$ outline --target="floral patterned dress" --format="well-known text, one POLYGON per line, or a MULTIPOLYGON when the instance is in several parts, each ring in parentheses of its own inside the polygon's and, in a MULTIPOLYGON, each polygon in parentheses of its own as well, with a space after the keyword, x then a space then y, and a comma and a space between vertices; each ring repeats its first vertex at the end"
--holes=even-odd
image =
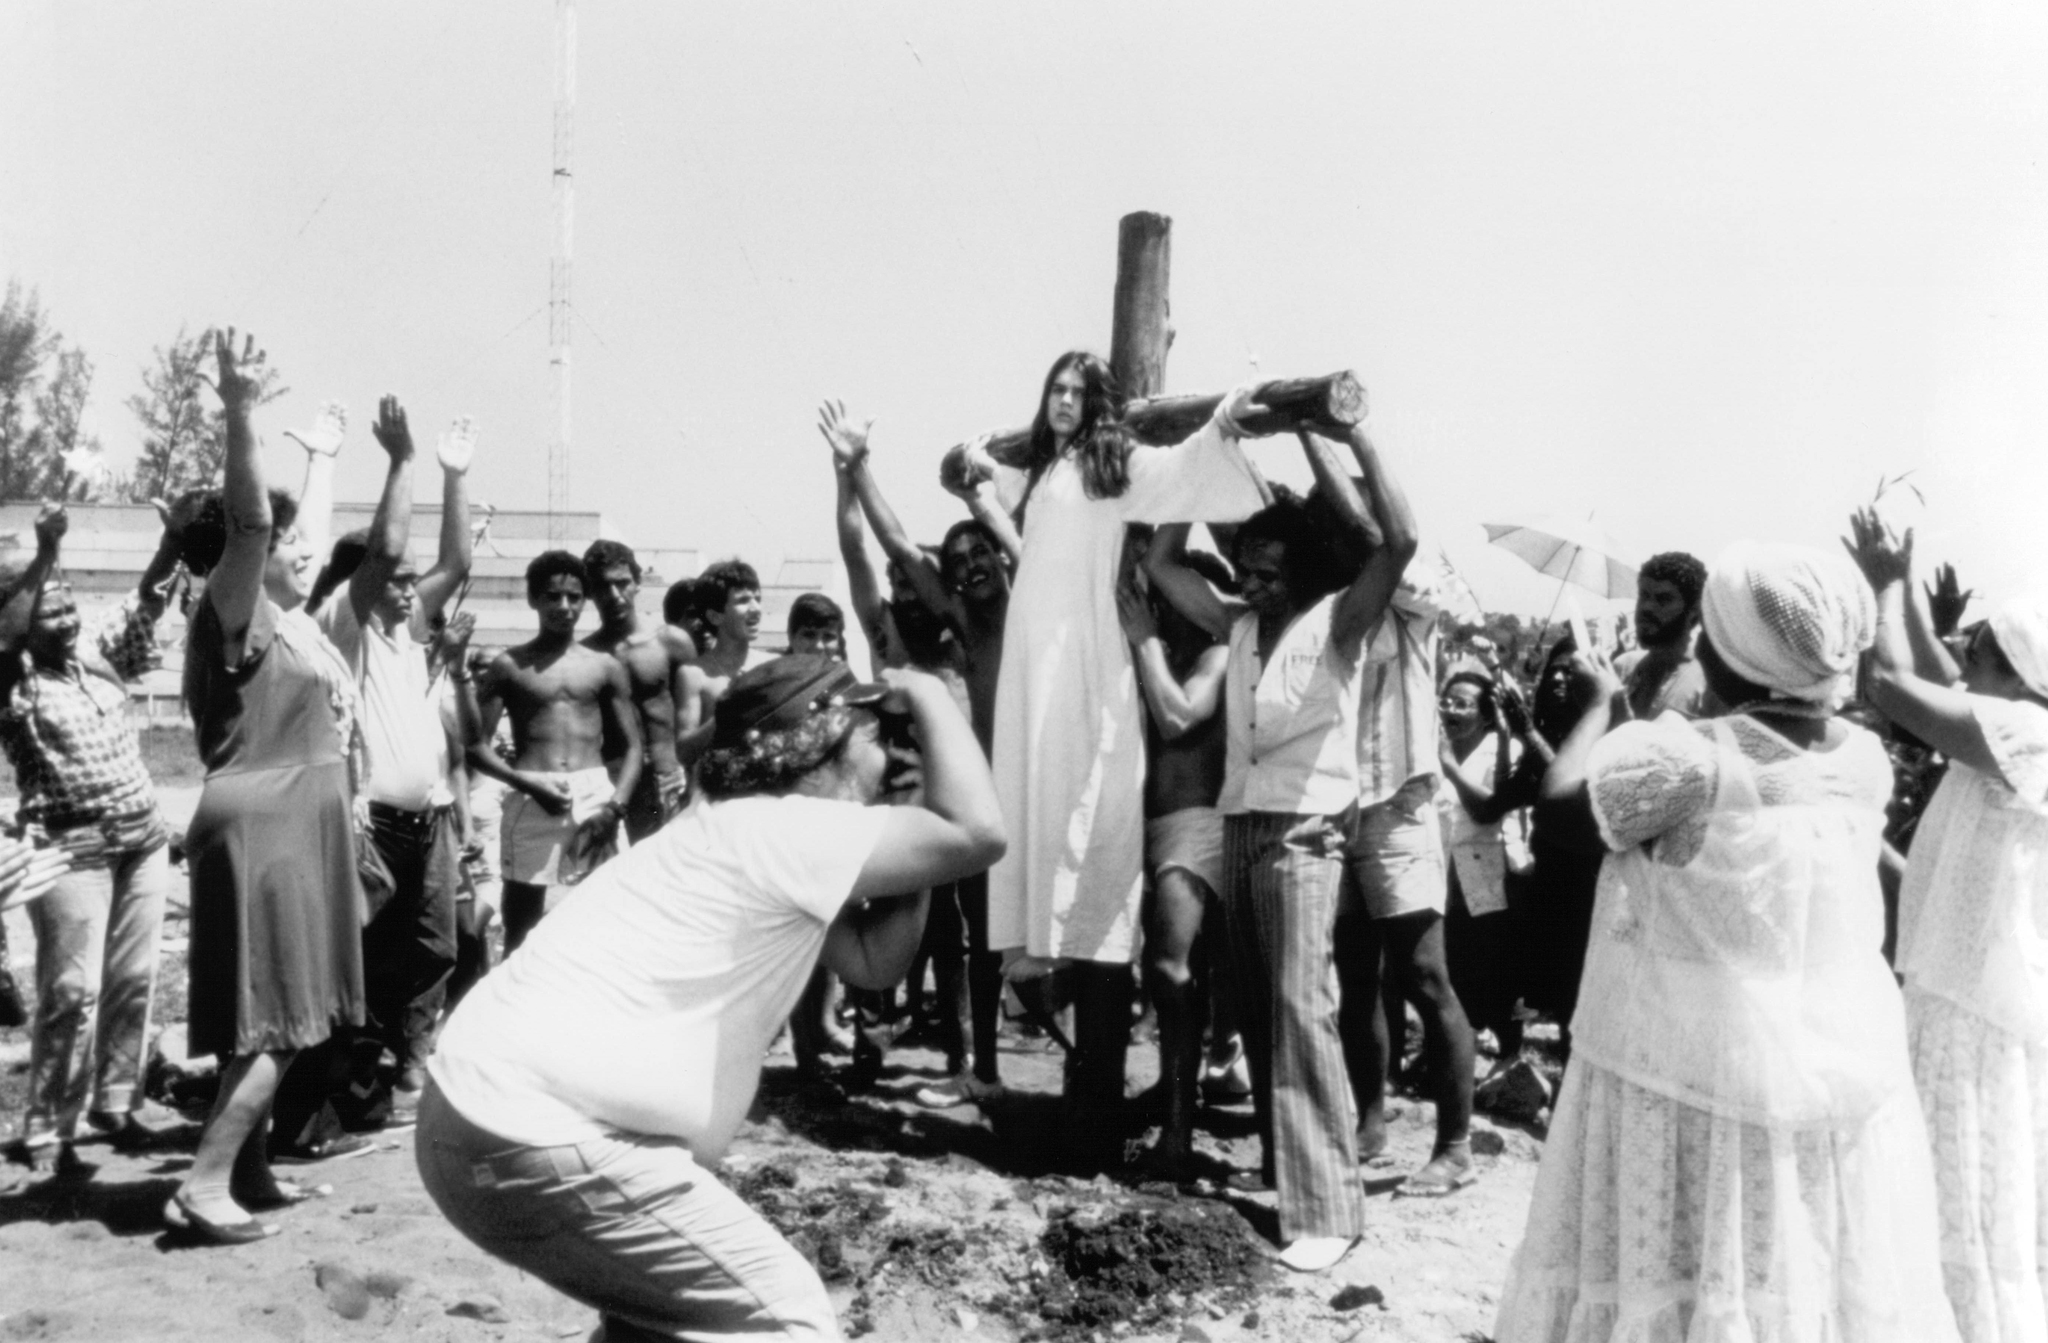
POLYGON ((1876 873, 1890 769, 1877 739, 1858 729, 1832 751, 1804 751, 1752 718, 1627 724, 1601 741, 1588 762, 1589 795, 1603 838, 1616 854, 1603 867, 1568 1073, 1553 1117, 1524 1241, 1512 1264, 1494 1334, 1501 1343, 1943 1343, 1958 1338, 1939 1275, 1933 1177, 1925 1127, 1911 1086, 1902 1003, 1879 951, 1884 917, 1876 873))

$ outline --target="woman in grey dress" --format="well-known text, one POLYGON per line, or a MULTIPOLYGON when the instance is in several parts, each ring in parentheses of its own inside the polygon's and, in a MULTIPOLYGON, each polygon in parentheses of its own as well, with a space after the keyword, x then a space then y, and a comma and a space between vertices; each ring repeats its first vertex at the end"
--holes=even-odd
POLYGON ((184 690, 208 776, 187 840, 192 893, 190 1048, 224 1056, 220 1090, 189 1173, 164 1213, 171 1226, 220 1244, 244 1243, 273 1233, 250 1210, 296 1203, 307 1192, 274 1177, 265 1156, 266 1128, 279 1080, 297 1050, 324 1042, 337 1024, 362 1024, 361 895, 356 875, 346 759, 353 690, 346 668, 301 609, 314 560, 298 531, 292 499, 266 490, 249 418, 261 356, 249 340, 238 355, 231 331, 217 336, 218 390, 226 412, 225 541, 188 629, 184 690))

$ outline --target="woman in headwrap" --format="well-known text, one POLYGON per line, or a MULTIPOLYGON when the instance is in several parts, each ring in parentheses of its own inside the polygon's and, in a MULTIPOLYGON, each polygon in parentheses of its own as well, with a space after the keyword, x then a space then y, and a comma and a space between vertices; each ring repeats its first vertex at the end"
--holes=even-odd
POLYGON ((1933 1144, 1940 1209, 1942 1268, 1962 1335, 1972 1343, 2048 1340, 2043 1272, 2048 1268, 2048 648, 2048 605, 2023 599, 2006 603, 1970 636, 1960 668, 1942 645, 1910 579, 1911 533, 1896 541, 1869 512, 1853 517, 1851 550, 1878 593, 1880 616, 1868 698, 1886 717, 1949 758, 1950 768, 1919 823, 1900 894, 1897 967, 1903 979, 1912 1063, 1933 1144))
POLYGON ((1612 852, 1603 868, 1574 1032, 1575 1053, 1554 1113, 1524 1242, 1511 1267, 1494 1336, 1502 1343, 1718 1339, 1938 1343, 1958 1337, 1937 1270, 1933 1172, 1908 1064, 1901 1000, 1881 956, 1880 835, 1892 775, 1876 737, 1834 716, 1872 634, 1872 593, 1844 559, 1806 548, 1741 544, 1720 557, 1707 582, 1697 657, 1723 712, 1710 720, 1623 722, 1623 686, 1603 658, 1577 658, 1574 675, 1597 694, 1545 777, 1545 796, 1584 809, 1612 852))

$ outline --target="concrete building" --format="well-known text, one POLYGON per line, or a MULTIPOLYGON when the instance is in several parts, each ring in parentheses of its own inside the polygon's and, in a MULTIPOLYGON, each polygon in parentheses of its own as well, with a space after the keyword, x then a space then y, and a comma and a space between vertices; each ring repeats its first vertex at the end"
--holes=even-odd
MULTIPOLYGON (((476 645, 519 643, 532 636, 536 624, 525 599, 523 575, 530 560, 553 545, 580 555, 590 542, 607 533, 600 513, 575 512, 560 519, 560 538, 550 543, 548 515, 539 511, 498 509, 491 516, 475 552, 470 583, 460 606, 477 617, 476 645)), ((160 537, 160 519, 148 505, 72 504, 62 559, 88 632, 115 615, 134 589, 160 537)), ((804 591, 826 591, 845 601, 838 560, 791 560, 772 575, 764 573, 764 616, 757 648, 763 656, 782 650, 789 606, 804 591)), ((165 665, 135 690, 135 712, 154 719, 183 718, 178 701, 184 639, 184 617, 174 609, 159 628, 165 665)), ((658 621, 663 593, 675 579, 697 575, 706 562, 694 549, 634 546, 643 568, 642 611, 658 621)), ((33 554, 37 503, 0 503, 0 565, 19 565, 33 554)), ((438 546, 439 508, 422 503, 413 514, 412 547, 416 563, 424 570, 432 565, 438 546)), ((341 503, 334 508, 334 535, 369 526, 375 503, 341 503)), ((596 628, 595 609, 586 609, 584 628, 596 628)), ((483 510, 475 509, 472 525, 484 524, 483 510)))

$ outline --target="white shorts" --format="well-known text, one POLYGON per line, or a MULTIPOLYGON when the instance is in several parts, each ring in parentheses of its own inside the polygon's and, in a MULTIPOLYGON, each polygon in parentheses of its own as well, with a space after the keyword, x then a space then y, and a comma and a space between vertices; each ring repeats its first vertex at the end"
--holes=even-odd
POLYGON ((1146 821, 1146 846, 1147 858, 1155 873, 1160 874, 1172 869, 1180 869, 1206 884, 1211 894, 1220 894, 1222 887, 1224 821, 1221 813, 1215 807, 1191 807, 1146 821))
POLYGON ((568 787, 573 798, 570 811, 555 817, 525 793, 514 790, 504 799, 500 838, 502 875, 505 881, 544 886, 576 884, 624 845, 616 841, 590 853, 580 850, 574 841, 578 826, 598 813, 614 795, 615 787, 605 767, 598 767, 547 776, 568 787))

